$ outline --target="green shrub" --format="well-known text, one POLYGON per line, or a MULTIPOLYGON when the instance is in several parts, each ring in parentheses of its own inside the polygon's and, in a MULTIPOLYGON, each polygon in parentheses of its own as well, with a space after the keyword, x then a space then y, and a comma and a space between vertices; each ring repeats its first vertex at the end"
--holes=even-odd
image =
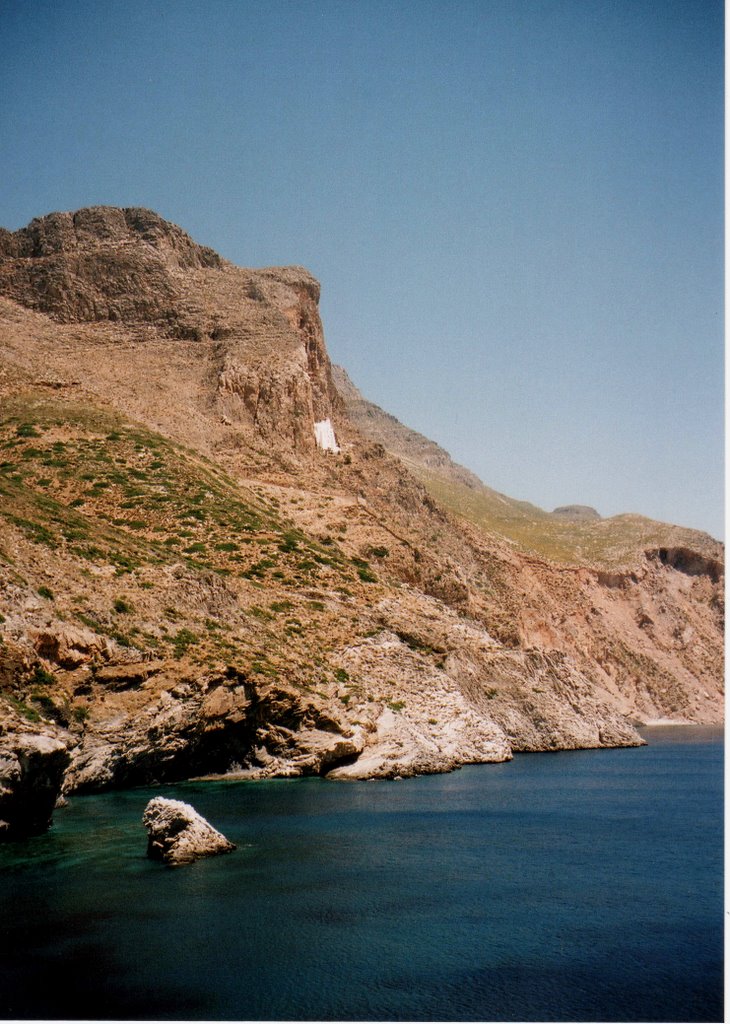
POLYGON ((113 607, 115 612, 122 614, 131 612, 132 608, 130 604, 126 600, 122 598, 116 598, 113 603, 113 607))
POLYGON ((35 684, 46 686, 55 684, 56 680, 54 674, 48 671, 38 664, 34 670, 32 680, 35 684))
POLYGON ((38 594, 42 597, 49 600, 54 600, 54 595, 50 588, 44 585, 38 588, 38 594))
POLYGON ((278 673, 274 666, 264 660, 256 660, 251 665, 251 670, 253 673, 266 675, 276 677, 278 673))
POLYGON ((19 437, 37 437, 41 436, 32 423, 21 423, 16 430, 16 435, 19 437))
POLYGON ((274 617, 271 612, 258 606, 252 606, 248 608, 248 614, 262 621, 271 621, 274 617))
POLYGON ((34 722, 40 721, 40 716, 37 710, 12 697, 7 697, 8 701, 15 710, 29 721, 34 722))
POLYGON ((186 628, 182 628, 178 632, 172 639, 174 647, 174 653, 177 658, 181 658, 187 651, 189 647, 199 642, 199 637, 192 631, 186 628))
POLYGON ((45 545, 52 548, 57 547, 58 542, 56 536, 42 524, 33 522, 16 516, 8 516, 11 522, 23 531, 32 542, 45 545))

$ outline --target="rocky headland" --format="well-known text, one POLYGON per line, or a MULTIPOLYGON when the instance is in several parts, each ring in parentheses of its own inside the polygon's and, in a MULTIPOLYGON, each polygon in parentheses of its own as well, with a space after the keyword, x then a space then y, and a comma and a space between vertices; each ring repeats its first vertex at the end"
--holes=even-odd
POLYGON ((439 448, 366 401, 329 359, 318 311, 319 283, 300 267, 242 270, 148 210, 100 208, 44 216, 18 232, 0 231, 0 809, 5 835, 46 827, 58 787, 69 793, 211 775, 240 778, 317 774, 331 778, 392 778, 511 758, 513 752, 638 744, 637 724, 658 719, 709 723, 723 720, 723 547, 707 535, 630 515, 605 519, 578 505, 548 513, 490 490, 439 448))

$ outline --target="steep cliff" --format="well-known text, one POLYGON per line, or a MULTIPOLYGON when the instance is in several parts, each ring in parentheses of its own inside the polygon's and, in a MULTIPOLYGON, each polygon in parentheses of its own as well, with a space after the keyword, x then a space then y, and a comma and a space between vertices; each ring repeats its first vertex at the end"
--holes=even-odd
POLYGON ((551 516, 505 498, 497 518, 483 512, 494 494, 465 469, 450 470, 446 453, 397 424, 383 439, 365 426, 341 375, 334 380, 318 313, 319 284, 302 268, 246 270, 231 265, 149 211, 97 208, 39 219, 20 232, 0 234, 0 752, 16 749, 19 734, 45 736, 68 751, 65 790, 103 788, 208 774, 260 776, 314 773, 338 777, 393 777, 509 758, 514 751, 639 743, 633 723, 646 720, 719 721, 722 714, 722 548, 705 536, 656 524, 551 516))

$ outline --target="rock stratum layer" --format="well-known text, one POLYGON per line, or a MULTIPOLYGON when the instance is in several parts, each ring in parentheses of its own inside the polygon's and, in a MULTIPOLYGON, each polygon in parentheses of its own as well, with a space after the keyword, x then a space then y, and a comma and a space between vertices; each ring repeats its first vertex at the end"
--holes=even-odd
POLYGON ((636 724, 654 719, 716 723, 722 719, 724 549, 708 536, 633 516, 553 515, 493 492, 439 448, 368 403, 329 361, 318 312, 319 284, 301 267, 241 270, 149 211, 96 208, 41 218, 19 232, 0 232, 0 781, 7 794, 19 785, 19 750, 33 737, 63 752, 54 790, 86 791, 202 776, 259 777, 317 774, 335 778, 393 778, 510 758, 513 752, 637 744, 636 724))

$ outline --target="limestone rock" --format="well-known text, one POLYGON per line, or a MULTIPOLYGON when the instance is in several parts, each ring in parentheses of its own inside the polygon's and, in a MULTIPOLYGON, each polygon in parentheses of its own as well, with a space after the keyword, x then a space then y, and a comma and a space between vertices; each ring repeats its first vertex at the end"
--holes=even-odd
POLYGON ((60 793, 64 772, 69 760, 69 753, 63 742, 47 735, 22 733, 3 737, 0 747, 0 839, 12 839, 41 834, 51 825, 53 810, 60 793))
POLYGON ((34 648, 40 656, 66 669, 73 669, 91 661, 108 658, 110 653, 110 645, 108 640, 86 629, 66 625, 54 629, 48 628, 36 631, 33 637, 34 648))
POLYGON ((143 823, 148 831, 148 843, 147 852, 149 857, 173 865, 191 862, 202 857, 229 852, 235 849, 235 845, 213 827, 187 803, 157 796, 148 803, 143 816, 143 823))
POLYGON ((244 778, 297 777, 305 775, 327 775, 338 766, 358 760, 365 747, 367 739, 360 727, 356 725, 349 736, 317 728, 304 728, 294 731, 280 725, 268 725, 259 730, 258 743, 253 752, 252 765, 239 771, 234 770, 225 774, 229 778, 244 778))
POLYGON ((140 685, 152 675, 158 672, 165 667, 165 662, 160 660, 134 663, 104 667, 96 671, 95 676, 96 680, 112 690, 124 690, 140 685))
POLYGON ((210 250, 196 244, 179 228, 165 221, 152 211, 135 208, 92 207, 71 213, 55 213, 35 220, 18 232, 0 234, 0 292, 23 301, 63 322, 110 320, 157 320, 179 334, 185 318, 177 315, 181 289, 175 270, 221 266, 222 260, 210 250))

